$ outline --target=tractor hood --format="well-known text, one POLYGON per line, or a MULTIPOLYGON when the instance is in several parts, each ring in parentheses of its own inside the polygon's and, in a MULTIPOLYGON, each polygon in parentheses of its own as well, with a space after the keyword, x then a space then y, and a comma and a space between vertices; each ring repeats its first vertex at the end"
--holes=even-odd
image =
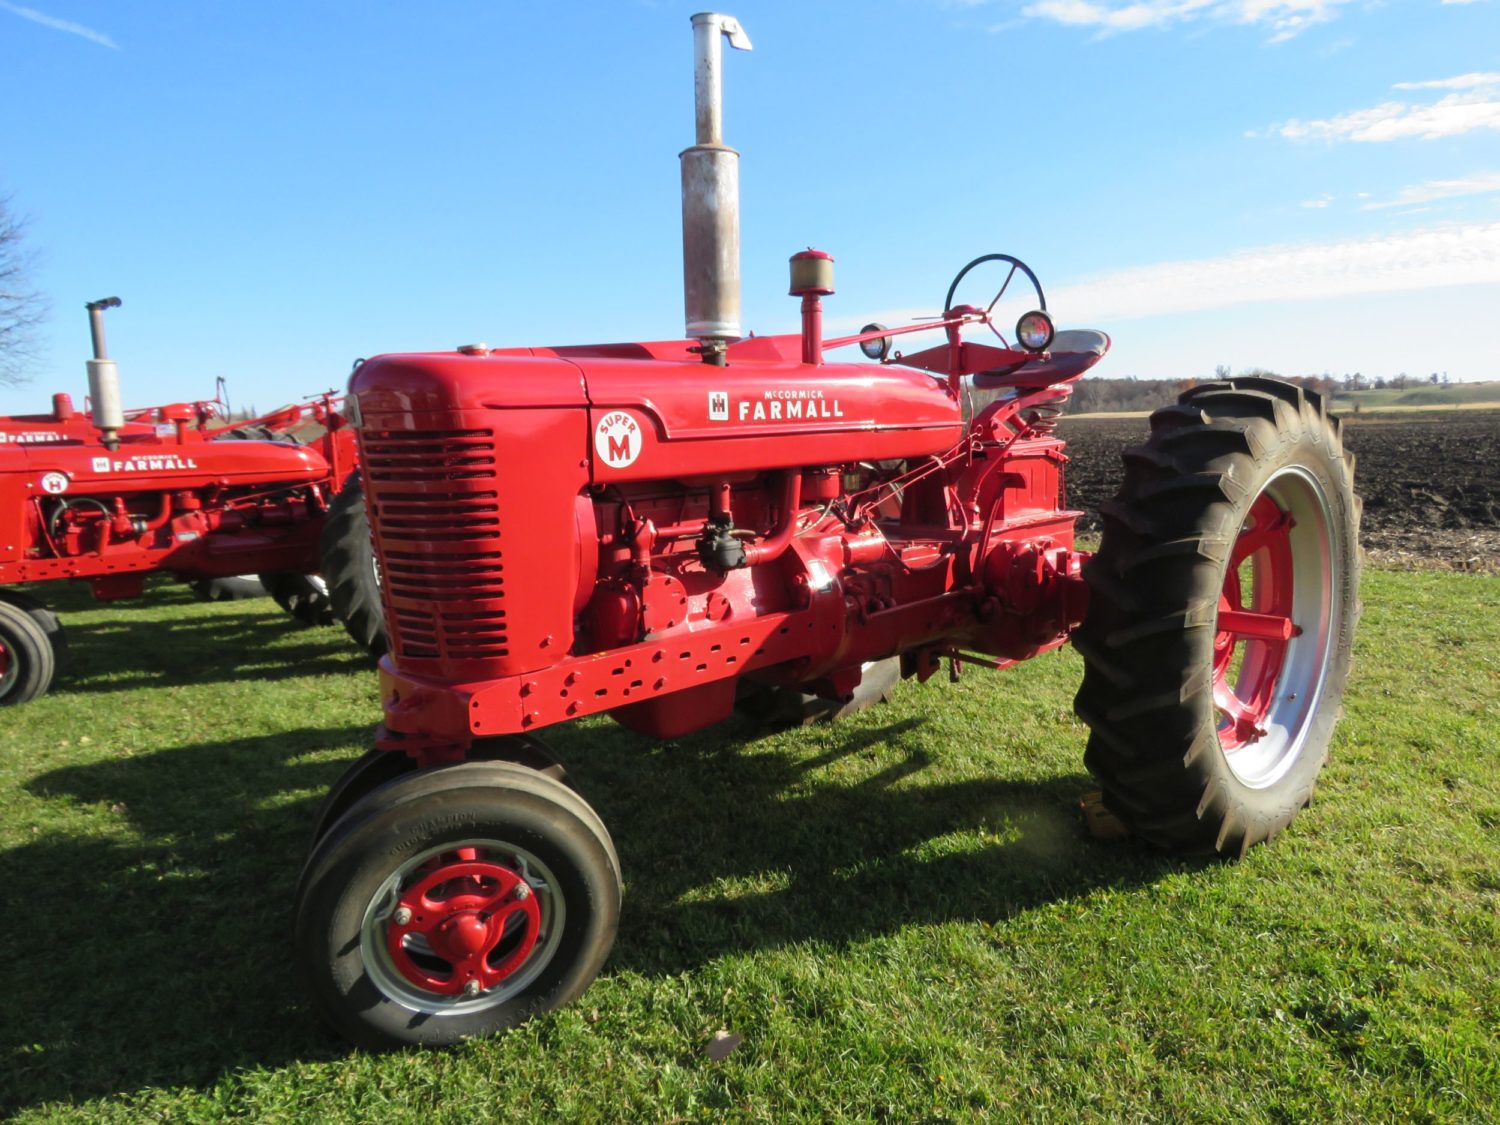
POLYGON ((316 450, 287 443, 250 441, 188 442, 146 436, 125 438, 113 452, 99 445, 16 445, 3 450, 0 472, 24 472, 36 489, 47 494, 111 492, 124 493, 196 488, 212 482, 235 488, 261 484, 294 486, 317 481, 329 474, 328 464, 316 450))

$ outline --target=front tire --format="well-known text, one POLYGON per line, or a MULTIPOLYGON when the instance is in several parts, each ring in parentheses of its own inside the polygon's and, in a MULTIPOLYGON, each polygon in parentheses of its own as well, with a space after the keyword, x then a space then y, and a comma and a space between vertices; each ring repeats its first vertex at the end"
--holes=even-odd
POLYGON ((294 943, 316 1007, 335 1028, 359 1046, 379 1050, 415 1045, 441 1046, 504 1031, 578 997, 601 969, 615 938, 622 892, 618 864, 603 824, 580 796, 553 780, 510 762, 472 762, 411 773, 370 792, 329 829, 308 860, 298 892, 294 943))
POLYGON ((1349 669, 1358 604, 1360 503, 1353 490, 1354 458, 1343 451, 1339 427, 1318 395, 1273 379, 1245 378, 1202 385, 1153 415, 1148 443, 1125 451, 1126 476, 1119 494, 1101 508, 1105 528, 1100 550, 1083 570, 1091 592, 1088 615, 1072 639, 1085 660, 1085 675, 1074 708, 1091 730, 1085 762, 1101 783, 1106 805, 1139 836, 1164 848, 1242 856, 1248 848, 1276 836, 1309 801, 1327 753, 1349 669))
POLYGON ((52 637, 49 633, 45 619, 50 619, 55 634, 59 629, 55 616, 43 608, 39 613, 7 599, 0 599, 0 707, 28 702, 46 693, 53 682, 57 664, 52 637))

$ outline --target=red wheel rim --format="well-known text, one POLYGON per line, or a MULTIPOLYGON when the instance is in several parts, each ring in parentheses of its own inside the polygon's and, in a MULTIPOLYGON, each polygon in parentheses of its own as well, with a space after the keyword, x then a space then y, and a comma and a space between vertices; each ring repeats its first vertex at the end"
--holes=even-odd
POLYGON ((1328 498, 1319 480, 1301 467, 1289 467, 1274 475, 1254 501, 1235 539, 1218 603, 1212 661, 1212 697, 1217 714, 1219 744, 1233 773, 1248 786, 1265 787, 1283 776, 1299 758, 1322 697, 1332 645, 1343 613, 1328 498))
POLYGON ((486 990, 501 984, 525 961, 535 946, 542 922, 537 901, 518 873, 500 863, 464 860, 455 856, 452 862, 441 863, 402 894, 387 930, 388 947, 397 969, 414 985, 441 995, 461 995, 466 988, 486 990))
POLYGON ((1214 648, 1213 701, 1221 716, 1219 735, 1222 748, 1228 752, 1267 736, 1266 722, 1284 669, 1288 642, 1302 631, 1294 621, 1295 575, 1291 538, 1293 519, 1264 492, 1254 503, 1235 543, 1220 600, 1214 648), (1250 577, 1248 590, 1243 578, 1250 577))
POLYGON ((368 905, 360 938, 367 971, 382 992, 418 1011, 437 1012, 502 1003, 527 987, 555 953, 565 912, 550 870, 533 855, 498 841, 472 840, 432 849, 406 861, 387 878, 368 905))

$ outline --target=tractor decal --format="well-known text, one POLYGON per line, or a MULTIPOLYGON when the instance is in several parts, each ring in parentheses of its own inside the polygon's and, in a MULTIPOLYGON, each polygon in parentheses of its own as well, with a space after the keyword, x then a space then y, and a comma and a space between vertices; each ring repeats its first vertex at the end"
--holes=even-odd
POLYGON ((625 411, 616 410, 605 414, 599 421, 595 429, 594 444, 596 456, 608 466, 619 469, 627 468, 635 462, 641 452, 642 442, 640 425, 632 415, 625 411))
POLYGON ((838 399, 827 399, 821 389, 814 388, 766 389, 762 401, 752 402, 742 399, 738 404, 738 421, 776 421, 844 418, 844 414, 838 399))

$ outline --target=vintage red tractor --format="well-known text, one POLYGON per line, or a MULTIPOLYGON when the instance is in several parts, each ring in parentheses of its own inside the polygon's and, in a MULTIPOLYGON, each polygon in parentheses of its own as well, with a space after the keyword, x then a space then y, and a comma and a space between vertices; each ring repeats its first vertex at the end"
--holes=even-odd
POLYGON ((368 1047, 445 1043, 502 1030, 580 995, 608 956, 621 904, 621 866, 607 829, 583 798, 558 780, 537 734, 552 725, 600 713, 649 736, 672 738, 724 719, 749 689, 850 707, 875 696, 861 687, 893 666, 922 681, 945 665, 1000 669, 1073 641, 1086 661, 1076 709, 1091 730, 1086 757, 1110 809, 1139 836, 1162 847, 1237 855, 1280 832, 1308 801, 1330 741, 1349 664, 1359 569, 1353 463, 1319 397, 1273 379, 1245 378, 1204 384, 1153 416, 1147 441, 1125 451, 1124 485, 1103 510, 1104 538, 1096 554, 1078 550, 1062 483, 1067 456, 1053 424, 1076 379, 1108 350, 1104 333, 1053 330, 1036 278, 1017 260, 993 254, 964 267, 932 323, 823 339, 820 302, 833 291, 830 256, 812 250, 791 257, 791 294, 801 298, 801 334, 744 339, 739 325, 735 153, 722 145, 718 95, 721 35, 749 47, 732 18, 697 15, 698 143, 682 154, 688 339, 666 342, 377 356, 356 369, 349 391, 391 645, 379 675, 385 717, 374 746, 327 794, 299 886, 294 937, 316 1006, 345 1036, 368 1047), (1036 300, 1009 338, 995 311, 1015 279, 1036 300), (905 355, 889 349, 901 335, 935 328, 939 343, 905 355), (828 363, 823 353, 851 344, 877 363, 828 363), (999 268, 983 302, 965 302, 966 285, 999 268))
POLYGON ((102 314, 120 302, 112 298, 89 304, 95 356, 89 362, 92 408, 87 417, 72 410, 68 396, 54 396, 52 416, 29 416, 16 429, 17 439, 0 444, 0 705, 26 702, 49 689, 63 650, 63 634, 55 614, 19 585, 81 579, 103 600, 140 595, 149 574, 162 571, 194 583, 259 573, 270 594, 302 621, 329 616, 320 572, 319 541, 326 512, 355 467, 355 441, 331 394, 242 425, 212 430, 213 403, 179 404, 154 409, 147 417, 120 409, 117 371, 106 353, 102 314))

